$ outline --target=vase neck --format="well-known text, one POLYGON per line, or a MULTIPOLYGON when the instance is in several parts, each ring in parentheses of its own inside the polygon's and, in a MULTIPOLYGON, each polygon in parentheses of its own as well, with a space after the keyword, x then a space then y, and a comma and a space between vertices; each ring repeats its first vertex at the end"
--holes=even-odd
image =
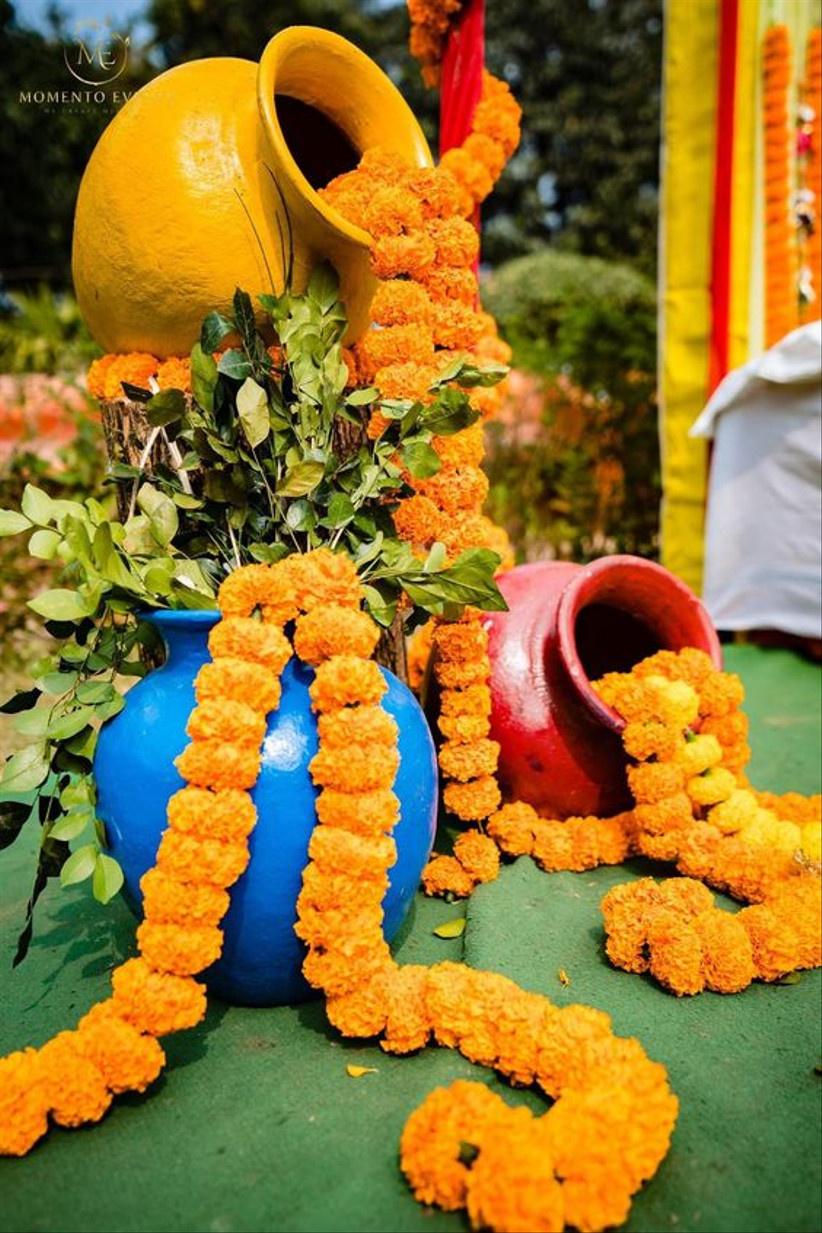
POLYGON ((718 669, 722 663, 719 639, 706 611, 694 593, 674 575, 653 562, 631 556, 619 555, 598 560, 580 570, 564 588, 557 607, 555 633, 558 654, 577 698, 596 721, 619 733, 625 722, 617 712, 603 703, 591 684, 607 672, 628 672, 636 664, 661 649, 677 651, 690 646, 706 652, 718 669))
POLYGON ((197 668, 208 659, 208 634, 220 618, 219 611, 193 610, 157 610, 141 614, 141 618, 156 628, 163 640, 166 650, 166 666, 197 668))

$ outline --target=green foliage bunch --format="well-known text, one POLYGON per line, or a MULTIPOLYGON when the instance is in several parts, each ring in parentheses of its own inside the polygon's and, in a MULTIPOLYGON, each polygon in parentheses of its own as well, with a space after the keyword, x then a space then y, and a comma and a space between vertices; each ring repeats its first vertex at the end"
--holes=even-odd
POLYGON ((491 485, 491 514, 506 527, 519 551, 581 561, 615 551, 655 557, 658 549, 658 516, 660 493, 656 384, 656 292, 650 280, 626 266, 548 249, 504 264, 484 282, 484 305, 496 316, 502 332, 514 349, 514 366, 540 376, 542 407, 538 420, 524 433, 513 406, 510 419, 490 427, 488 469, 491 485))
POLYGON ((347 391, 348 372, 341 350, 346 321, 334 272, 326 265, 315 271, 304 294, 259 297, 269 323, 261 333, 250 296, 237 289, 231 316, 210 312, 191 355, 192 394, 124 387, 125 394, 142 402, 151 433, 140 466, 114 465, 109 480, 126 489, 128 516, 118 522, 98 498, 56 499, 35 485, 26 486, 19 509, 0 510, 0 536, 27 535, 30 556, 57 564, 56 584, 28 601, 58 646, 35 667, 33 682, 2 706, 27 744, 6 761, 0 781, 0 847, 12 843, 30 819, 41 826, 37 871, 18 957, 26 952, 34 903, 50 877, 58 875, 65 886, 89 879, 96 898, 105 902, 118 891, 123 874, 104 850, 105 835, 95 812, 93 756, 100 725, 122 708, 124 683, 146 672, 146 652, 156 651, 156 635, 140 614, 149 608, 214 608, 220 580, 232 569, 254 561, 268 563, 322 546, 347 553, 358 567, 370 613, 383 627, 393 624, 403 592, 409 598, 402 617, 409 627, 435 614, 457 617, 468 604, 491 610, 506 607, 493 577, 500 557, 486 550, 469 550, 450 563, 440 543, 421 561, 396 534, 390 511, 411 492, 410 478, 434 475, 441 465, 431 438, 455 433, 476 421, 465 388, 499 382, 506 370, 454 361, 433 386, 428 403, 383 399, 375 388, 347 391), (364 417, 376 407, 389 422, 377 441, 364 433, 364 417), (147 475, 145 469, 159 443, 165 459, 147 475), (340 436, 341 425, 355 429, 349 445, 340 436))

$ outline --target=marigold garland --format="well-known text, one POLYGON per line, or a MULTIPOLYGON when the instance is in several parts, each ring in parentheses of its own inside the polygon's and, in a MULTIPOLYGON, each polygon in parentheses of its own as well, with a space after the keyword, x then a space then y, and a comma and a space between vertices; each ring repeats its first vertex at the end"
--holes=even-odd
POLYGON ((792 212, 791 150, 792 136, 789 115, 789 92, 791 84, 791 48, 788 28, 783 25, 773 25, 766 33, 763 45, 763 89, 765 230, 764 237, 765 285, 765 344, 771 347, 798 325, 798 303, 796 241, 792 212))
POLYGON ((818 26, 810 31, 807 42, 804 91, 805 122, 803 126, 807 128, 807 144, 804 150, 804 188, 809 198, 806 204, 811 223, 806 232, 804 245, 805 275, 807 282, 805 302, 802 307, 802 320, 806 322, 817 320, 822 316, 822 30, 818 26))

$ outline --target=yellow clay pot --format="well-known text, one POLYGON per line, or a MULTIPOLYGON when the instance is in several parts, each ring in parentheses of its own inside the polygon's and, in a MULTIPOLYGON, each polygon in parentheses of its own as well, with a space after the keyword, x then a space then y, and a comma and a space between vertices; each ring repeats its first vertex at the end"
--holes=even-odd
POLYGON ((272 38, 258 64, 235 58, 206 59, 183 64, 163 74, 135 94, 104 131, 90 159, 79 190, 74 227, 73 276, 80 309, 96 341, 108 352, 144 351, 160 357, 186 354, 198 337, 202 318, 210 309, 228 310, 237 285, 253 294, 284 288, 291 244, 293 251, 292 287, 302 291, 313 267, 326 258, 338 269, 352 340, 365 330, 375 283, 368 264, 368 236, 321 200, 316 189, 355 165, 364 149, 377 145, 402 155, 417 166, 432 164, 423 132, 399 92, 373 61, 345 39, 321 29, 293 26, 272 38))

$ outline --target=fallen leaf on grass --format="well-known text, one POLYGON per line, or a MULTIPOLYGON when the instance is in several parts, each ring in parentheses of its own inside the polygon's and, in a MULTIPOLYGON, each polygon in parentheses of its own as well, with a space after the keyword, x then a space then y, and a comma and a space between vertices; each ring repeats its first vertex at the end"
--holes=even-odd
POLYGON ((561 984, 566 987, 570 985, 571 980, 564 968, 559 968, 557 974, 558 979, 561 984))
POLYGON ((346 1067, 347 1074, 351 1077, 355 1078, 359 1078, 365 1075, 373 1073, 378 1073, 377 1068, 348 1064, 346 1067))
POLYGON ((464 917, 459 917, 443 923, 434 928, 433 933, 440 938, 449 939, 453 939, 461 936, 465 929, 466 921, 464 917))

